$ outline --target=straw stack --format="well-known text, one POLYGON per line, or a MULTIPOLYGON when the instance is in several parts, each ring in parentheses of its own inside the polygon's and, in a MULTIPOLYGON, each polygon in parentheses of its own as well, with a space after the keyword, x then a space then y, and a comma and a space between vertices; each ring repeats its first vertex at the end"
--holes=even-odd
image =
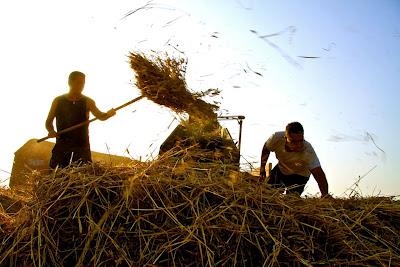
POLYGON ((148 163, 139 163, 121 168, 91 165, 60 170, 53 175, 41 177, 35 187, 33 199, 26 208, 30 216, 16 226, 11 234, 2 237, 0 256, 0 266, 160 266, 295 266, 299 265, 400 266, 400 203, 389 198, 379 197, 361 199, 303 199, 290 195, 286 196, 264 184, 259 184, 255 178, 245 173, 233 172, 221 164, 205 163, 173 159, 173 154, 179 151, 171 151, 169 155, 148 163))
POLYGON ((154 57, 152 61, 140 54, 132 53, 130 57, 132 67, 136 73, 137 86, 145 97, 178 112, 187 112, 191 120, 185 127, 188 136, 194 138, 188 143, 182 143, 181 149, 174 146, 153 162, 132 162, 130 166, 114 167, 95 164, 58 169, 52 175, 32 174, 33 188, 30 196, 17 214, 0 213, 0 266, 264 266, 335 265, 358 266, 400 266, 400 203, 390 198, 381 197, 344 199, 304 199, 290 195, 282 195, 281 191, 260 183, 256 177, 238 171, 237 166, 233 166, 215 156, 221 146, 207 147, 208 143, 216 141, 218 125, 212 106, 188 91, 184 81, 185 61, 154 57), (205 150, 196 143, 206 141, 205 150))
POLYGON ((27 194, 23 194, 23 192, 15 190, 0 188, 0 236, 4 236, 8 234, 15 227, 16 221, 16 215, 23 207, 27 203, 28 199, 27 194))

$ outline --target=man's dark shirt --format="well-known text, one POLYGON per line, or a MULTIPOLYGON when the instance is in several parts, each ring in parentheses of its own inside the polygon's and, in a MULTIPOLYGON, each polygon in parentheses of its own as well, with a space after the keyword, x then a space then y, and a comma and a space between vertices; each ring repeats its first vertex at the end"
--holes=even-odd
MULTIPOLYGON (((54 168, 57 166, 64 167, 68 166, 70 162, 80 161, 85 162, 90 162, 91 158, 89 138, 89 128, 88 124, 63 134, 57 137, 56 144, 52 152, 52 157, 50 163, 50 167, 54 168)), ((87 106, 88 104, 88 97, 82 96, 78 101, 72 101, 67 98, 67 95, 61 95, 56 98, 57 104, 55 113, 57 132, 65 129, 85 121, 89 119, 89 115, 87 106)))
MULTIPOLYGON (((65 129, 85 121, 89 119, 89 115, 87 109, 87 96, 82 96, 79 100, 75 101, 68 100, 66 95, 61 96, 57 97, 57 105, 55 113, 57 132, 65 129)), ((88 124, 77 129, 68 132, 63 134, 57 138, 57 142, 67 142, 75 146, 85 146, 89 145, 89 133, 88 124)))

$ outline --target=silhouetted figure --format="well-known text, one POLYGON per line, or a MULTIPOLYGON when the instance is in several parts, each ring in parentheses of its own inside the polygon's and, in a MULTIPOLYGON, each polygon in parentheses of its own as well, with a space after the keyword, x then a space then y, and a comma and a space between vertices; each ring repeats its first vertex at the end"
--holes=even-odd
POLYGON ((89 137, 89 124, 65 133, 59 135, 55 132, 53 124, 54 118, 56 121, 57 132, 78 124, 88 120, 90 111, 97 119, 106 120, 115 114, 113 108, 106 113, 101 112, 96 106, 95 102, 90 98, 82 94, 85 83, 85 74, 78 71, 71 72, 68 80, 69 88, 69 92, 54 99, 49 112, 46 122, 46 127, 49 137, 56 137, 56 143, 52 151, 52 156, 50 162, 50 168, 65 167, 74 162, 80 162, 84 163, 91 162, 91 155, 89 137))

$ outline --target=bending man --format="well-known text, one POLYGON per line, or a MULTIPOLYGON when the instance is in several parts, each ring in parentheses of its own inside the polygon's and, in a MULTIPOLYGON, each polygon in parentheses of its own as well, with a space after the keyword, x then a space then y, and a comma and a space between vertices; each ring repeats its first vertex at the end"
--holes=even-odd
POLYGON ((296 193, 301 195, 307 182, 311 174, 317 181, 322 197, 328 196, 328 183, 324 172, 321 167, 319 160, 313 148, 310 143, 304 140, 304 130, 302 125, 298 121, 287 124, 285 132, 275 132, 266 142, 262 150, 260 174, 261 179, 264 180, 267 176, 265 167, 271 151, 275 153, 279 163, 272 169, 268 175, 268 183, 276 187, 286 187, 287 193, 296 193))

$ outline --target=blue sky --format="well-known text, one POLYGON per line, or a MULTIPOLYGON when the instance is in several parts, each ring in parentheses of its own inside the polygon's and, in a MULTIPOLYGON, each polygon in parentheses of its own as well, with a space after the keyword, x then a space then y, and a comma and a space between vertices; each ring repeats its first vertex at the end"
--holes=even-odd
MULTIPOLYGON (((260 136, 266 135, 275 128, 283 127, 286 121, 298 120, 304 123, 306 128, 306 137, 319 153, 335 193, 339 191, 343 192, 358 176, 362 176, 375 166, 377 167, 362 180, 361 186, 366 194, 381 192, 396 194, 400 187, 397 181, 399 154, 399 144, 395 141, 399 127, 398 119, 400 111, 395 102, 397 100, 400 65, 398 48, 400 43, 399 28, 400 3, 393 1, 273 1, 220 1, 211 8, 207 4, 196 6, 196 10, 204 16, 211 17, 207 22, 213 24, 217 32, 221 32, 221 38, 229 38, 236 42, 229 42, 243 57, 238 60, 249 62, 251 67, 264 75, 262 80, 250 76, 240 81, 246 89, 240 90, 225 90, 233 94, 240 94, 243 110, 248 115, 248 119, 256 121, 257 125, 248 125, 250 138, 254 141, 248 153, 257 160, 256 147, 260 136), (279 48, 275 48, 249 31, 254 29, 260 36, 283 32, 279 35, 266 38, 279 48), (297 56, 315 56, 319 59, 305 59, 297 56), (375 147, 371 137, 380 148, 375 147), (255 104, 255 108, 250 107, 251 103, 255 104), (253 87, 255 80, 258 84, 253 87)), ((230 111, 240 105, 238 101, 230 106, 230 111)))
MULTIPOLYGON (((397 104, 400 72, 400 1, 192 1, 152 1, 149 7, 122 19, 126 13, 145 5, 147 1, 60 1, 56 2, 42 0, 33 2, 29 1, 1 2, 0 7, 0 29, 2 36, 0 69, 3 73, 1 97, 6 100, 1 107, 1 124, 12 130, 2 131, 0 169, 10 172, 13 152, 30 138, 45 135, 44 122, 52 98, 67 91, 66 78, 70 71, 80 69, 88 75, 85 93, 94 98, 103 110, 116 106, 139 94, 132 86, 133 75, 126 60, 129 51, 165 51, 176 56, 182 56, 174 47, 182 51, 189 61, 187 79, 188 84, 194 91, 217 87, 223 90, 221 112, 225 114, 245 115, 243 138, 243 156, 257 167, 262 144, 275 131, 282 130, 288 122, 297 120, 303 123, 308 141, 312 143, 328 176, 331 192, 340 196, 361 176, 374 168, 360 183, 363 194, 400 194, 399 172, 400 150, 398 139, 400 109, 397 104)), ((125 148, 129 146, 135 157, 147 157, 169 133, 168 126, 176 115, 147 101, 142 101, 109 121, 91 125, 92 148, 97 151, 107 151, 107 145, 114 154, 124 154, 125 148)), ((319 191, 313 179, 308 185, 307 193, 313 194, 319 191)), ((237 136, 237 125, 231 121, 225 125, 237 136)), ((0 177, 6 179, 8 174, 1 172, 0 177)))

